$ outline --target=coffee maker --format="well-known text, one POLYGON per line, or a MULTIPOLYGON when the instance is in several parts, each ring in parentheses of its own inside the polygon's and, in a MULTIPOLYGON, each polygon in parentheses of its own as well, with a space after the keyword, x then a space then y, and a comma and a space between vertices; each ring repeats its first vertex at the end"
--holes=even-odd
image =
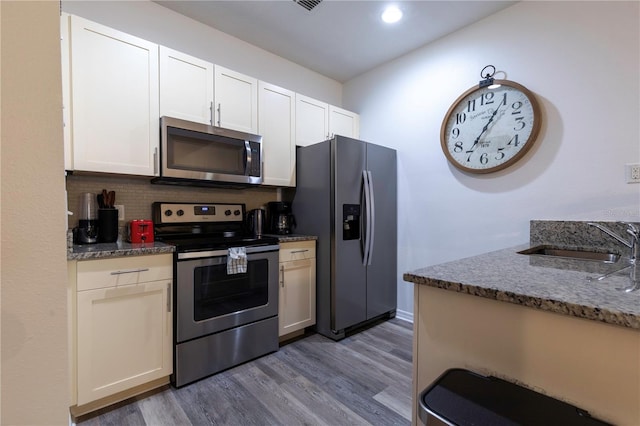
POLYGON ((78 213, 78 226, 76 232, 76 242, 80 244, 92 244, 97 242, 98 230, 98 207, 96 194, 90 193, 84 193, 79 196, 78 213))
POLYGON ((291 204, 290 202, 270 202, 267 204, 268 222, 268 232, 272 234, 284 235, 292 233, 296 225, 295 218, 292 213, 291 204))

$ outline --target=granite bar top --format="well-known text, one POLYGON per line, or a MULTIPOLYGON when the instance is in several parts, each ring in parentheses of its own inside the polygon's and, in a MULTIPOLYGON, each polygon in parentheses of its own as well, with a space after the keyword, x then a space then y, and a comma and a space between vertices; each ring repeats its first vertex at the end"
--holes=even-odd
POLYGON ((530 244, 518 246, 428 267, 405 273, 404 280, 419 285, 424 285, 516 304, 533 308, 621 326, 640 330, 640 291, 624 292, 618 289, 630 285, 630 268, 619 270, 628 265, 628 259, 622 259, 612 266, 595 262, 565 259, 550 259, 520 254, 516 252, 529 248, 530 244), (613 274, 602 280, 589 280, 588 277, 597 277, 606 273, 613 274))
POLYGON ((280 243, 287 242, 306 241, 313 240, 317 240, 317 236, 304 235, 300 234, 289 234, 285 235, 269 234, 265 234, 265 236, 275 237, 278 238, 280 243))
POLYGON ((103 243, 79 245, 73 245, 67 255, 67 260, 82 260, 142 255, 168 253, 175 252, 175 247, 161 242, 147 243, 137 243, 117 242, 115 243, 103 243))

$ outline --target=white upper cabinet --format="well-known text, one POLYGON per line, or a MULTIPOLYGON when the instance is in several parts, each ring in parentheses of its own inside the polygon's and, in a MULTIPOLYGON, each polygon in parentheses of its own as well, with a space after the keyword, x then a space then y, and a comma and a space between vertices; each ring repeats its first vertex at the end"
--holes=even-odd
POLYGON ((359 115, 350 111, 330 105, 329 108, 329 136, 338 135, 359 139, 359 115))
POLYGON ((337 134, 353 138, 359 138, 359 115, 355 113, 342 109, 303 95, 296 94, 296 144, 302 146, 306 146, 327 140, 337 134))
POLYGON ((62 91, 63 113, 63 129, 64 151, 64 162, 65 170, 73 170, 73 154, 71 140, 71 116, 70 67, 70 14, 63 13, 61 16, 61 25, 60 29, 61 35, 61 59, 62 91))
POLYGON ((74 170, 153 176, 156 172, 156 160, 159 141, 159 112, 158 45, 76 16, 71 16, 70 55, 71 130, 69 138, 74 170))
POLYGON ((300 94, 296 94, 296 145, 302 146, 306 146, 327 140, 329 136, 329 115, 328 104, 300 94))
POLYGON ((214 77, 214 64, 171 49, 160 45, 160 115, 172 117, 205 124, 213 125, 214 77))
POLYGON ((258 133, 258 79, 215 65, 214 105, 215 109, 215 126, 232 129, 254 134, 258 133))
POLYGON ((295 92, 267 83, 259 81, 259 95, 258 134, 262 135, 263 167, 264 184, 278 186, 295 186, 295 125, 296 121, 295 100, 295 92))

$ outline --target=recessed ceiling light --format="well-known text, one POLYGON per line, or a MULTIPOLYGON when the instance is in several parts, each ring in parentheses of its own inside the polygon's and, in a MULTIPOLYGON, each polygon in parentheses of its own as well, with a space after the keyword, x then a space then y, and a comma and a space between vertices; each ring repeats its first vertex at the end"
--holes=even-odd
POLYGON ((384 11, 381 16, 382 20, 386 23, 394 23, 399 21, 402 17, 402 11, 395 6, 388 6, 384 11))

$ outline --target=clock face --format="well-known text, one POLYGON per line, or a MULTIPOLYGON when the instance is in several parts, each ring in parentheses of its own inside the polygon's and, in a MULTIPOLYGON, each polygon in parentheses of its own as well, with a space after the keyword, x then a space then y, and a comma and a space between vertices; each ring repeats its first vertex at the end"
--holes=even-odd
POLYGON ((503 169, 516 162, 531 148, 540 129, 540 110, 533 94, 523 86, 507 80, 495 80, 501 86, 494 89, 473 87, 464 93, 455 101, 445 117, 441 130, 441 146, 448 160, 457 168, 472 173, 488 173, 503 169))

